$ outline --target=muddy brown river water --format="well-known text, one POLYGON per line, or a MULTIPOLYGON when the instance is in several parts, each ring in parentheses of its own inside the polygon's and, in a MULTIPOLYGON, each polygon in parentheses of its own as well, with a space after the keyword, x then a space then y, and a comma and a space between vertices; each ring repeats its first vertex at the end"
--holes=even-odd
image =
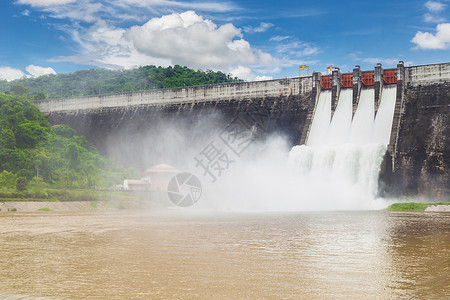
POLYGON ((230 213, 196 212, 181 210, 159 212, 124 211, 0 213, 0 299, 138 299, 450 299, 450 213, 400 213, 380 211, 362 212, 230 213))

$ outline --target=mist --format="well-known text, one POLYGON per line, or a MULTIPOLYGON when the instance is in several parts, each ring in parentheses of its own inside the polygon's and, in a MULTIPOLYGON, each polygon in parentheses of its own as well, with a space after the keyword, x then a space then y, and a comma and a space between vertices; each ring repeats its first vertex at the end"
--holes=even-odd
MULTIPOLYGON (((338 157, 336 149, 326 148, 321 151, 336 152, 332 156, 335 163, 341 163, 340 171, 346 172, 349 167, 344 164, 359 158, 358 164, 363 164, 366 160, 372 161, 372 165, 368 166, 373 178, 362 184, 356 177, 365 175, 360 173, 346 174, 347 178, 341 178, 342 174, 331 168, 313 168, 307 163, 319 165, 331 162, 321 161, 321 152, 312 155, 312 148, 305 146, 295 146, 289 137, 277 132, 268 133, 264 132, 251 141, 242 153, 237 155, 223 144, 218 137, 230 123, 231 117, 215 112, 210 111, 197 114, 196 118, 176 117, 162 117, 150 120, 145 124, 124 127, 108 140, 107 154, 117 159, 126 166, 133 166, 141 172, 157 164, 168 164, 183 172, 194 174, 201 181, 202 191, 200 199, 188 210, 239 211, 303 211, 380 209, 387 206, 386 202, 376 197, 378 175, 381 161, 375 159, 385 148, 373 145, 367 155, 362 146, 350 147, 343 158, 338 157), (219 172, 215 171, 214 178, 200 166, 196 158, 212 143, 229 159, 229 163, 219 172)), ((166 207, 175 207, 165 194, 166 207)))

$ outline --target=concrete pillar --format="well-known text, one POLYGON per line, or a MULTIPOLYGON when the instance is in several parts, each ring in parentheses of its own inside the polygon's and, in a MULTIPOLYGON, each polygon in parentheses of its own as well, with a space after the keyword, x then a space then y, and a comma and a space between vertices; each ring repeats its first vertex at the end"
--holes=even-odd
POLYGON ((395 165, 397 152, 398 134, 399 128, 400 130, 401 117, 404 106, 404 87, 406 86, 405 73, 405 69, 404 64, 401 60, 397 67, 397 90, 396 101, 391 131, 391 135, 390 140, 388 147, 388 152, 391 156, 392 168, 392 172, 395 172, 396 168, 395 165))
POLYGON ((361 71, 359 66, 356 66, 353 70, 353 75, 352 79, 353 87, 353 117, 355 113, 358 105, 361 87, 362 86, 361 77, 362 79, 361 71))
POLYGON ((375 99, 374 103, 375 115, 380 105, 380 103, 382 90, 383 84, 383 73, 382 64, 378 63, 374 71, 374 87, 375 99))
POLYGON ((318 98, 319 95, 321 91, 321 87, 320 83, 322 75, 322 74, 318 72, 314 72, 312 76, 312 81, 313 79, 312 85, 313 89, 312 90, 312 95, 311 99, 312 103, 311 102, 312 106, 315 106, 317 102, 318 98))
POLYGON ((321 91, 321 87, 320 83, 322 74, 318 72, 314 72, 312 75, 312 89, 310 103, 308 111, 307 119, 306 120, 304 130, 302 130, 302 134, 300 138, 299 145, 301 145, 306 144, 313 118, 316 105, 321 91))
POLYGON ((331 80, 332 84, 331 113, 332 117, 334 113, 337 106, 337 104, 341 87, 341 81, 340 83, 341 76, 340 69, 336 69, 332 71, 332 76, 331 80))

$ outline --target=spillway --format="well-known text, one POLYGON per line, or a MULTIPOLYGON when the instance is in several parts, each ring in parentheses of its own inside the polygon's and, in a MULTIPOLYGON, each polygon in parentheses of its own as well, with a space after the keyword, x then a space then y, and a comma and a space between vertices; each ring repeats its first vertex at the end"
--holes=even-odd
POLYGON ((388 145, 390 137, 396 98, 396 86, 383 87, 379 109, 375 118, 375 92, 373 87, 368 87, 361 89, 358 106, 353 117, 353 89, 347 89, 341 90, 335 112, 331 120, 331 94, 329 90, 320 93, 306 145, 294 146, 289 155, 290 163, 295 172, 302 178, 308 181, 308 186, 318 186, 316 194, 319 199, 330 197, 347 198, 356 203, 355 209, 365 208, 369 209, 377 194, 380 167, 388 145))
POLYGON ((329 128, 331 116, 331 91, 328 90, 321 93, 318 100, 315 111, 314 118, 312 122, 309 136, 308 140, 307 145, 313 147, 321 146, 326 144, 328 130, 329 128))

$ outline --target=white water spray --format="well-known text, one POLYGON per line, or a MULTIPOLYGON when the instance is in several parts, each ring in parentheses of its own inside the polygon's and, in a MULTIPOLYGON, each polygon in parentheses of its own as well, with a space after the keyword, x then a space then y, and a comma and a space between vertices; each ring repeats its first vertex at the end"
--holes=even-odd
POLYGON ((223 211, 294 211, 347 210, 379 209, 385 207, 385 202, 376 200, 379 171, 390 135, 395 99, 395 87, 383 89, 380 108, 375 121, 374 98, 374 88, 364 89, 361 93, 358 107, 353 120, 353 89, 342 89, 333 118, 331 115, 331 91, 324 91, 320 94, 309 134, 307 145, 294 146, 291 150, 286 140, 281 137, 272 137, 263 142, 256 142, 244 152, 244 156, 239 160, 212 185, 202 180, 203 190, 202 200, 195 205, 196 209, 211 209, 223 211))
POLYGON ((352 89, 345 89, 341 91, 337 107, 332 120, 327 125, 325 120, 329 120, 328 107, 321 107, 329 104, 319 102, 330 97, 328 90, 324 96, 320 95, 318 105, 316 109, 307 145, 295 146, 289 154, 289 161, 297 176, 303 180, 297 184, 304 185, 305 179, 308 184, 305 188, 321 186, 316 190, 315 198, 321 200, 328 197, 340 202, 339 209, 369 209, 379 207, 379 203, 375 201, 378 187, 378 177, 381 165, 390 137, 396 98, 396 86, 383 88, 379 110, 375 119, 374 100, 374 88, 362 88, 357 109, 352 120, 352 89))
POLYGON ((329 128, 331 116, 331 91, 327 90, 320 93, 317 105, 316 105, 314 117, 312 121, 310 132, 308 139, 307 145, 313 147, 321 146, 326 144, 328 130, 329 128))

